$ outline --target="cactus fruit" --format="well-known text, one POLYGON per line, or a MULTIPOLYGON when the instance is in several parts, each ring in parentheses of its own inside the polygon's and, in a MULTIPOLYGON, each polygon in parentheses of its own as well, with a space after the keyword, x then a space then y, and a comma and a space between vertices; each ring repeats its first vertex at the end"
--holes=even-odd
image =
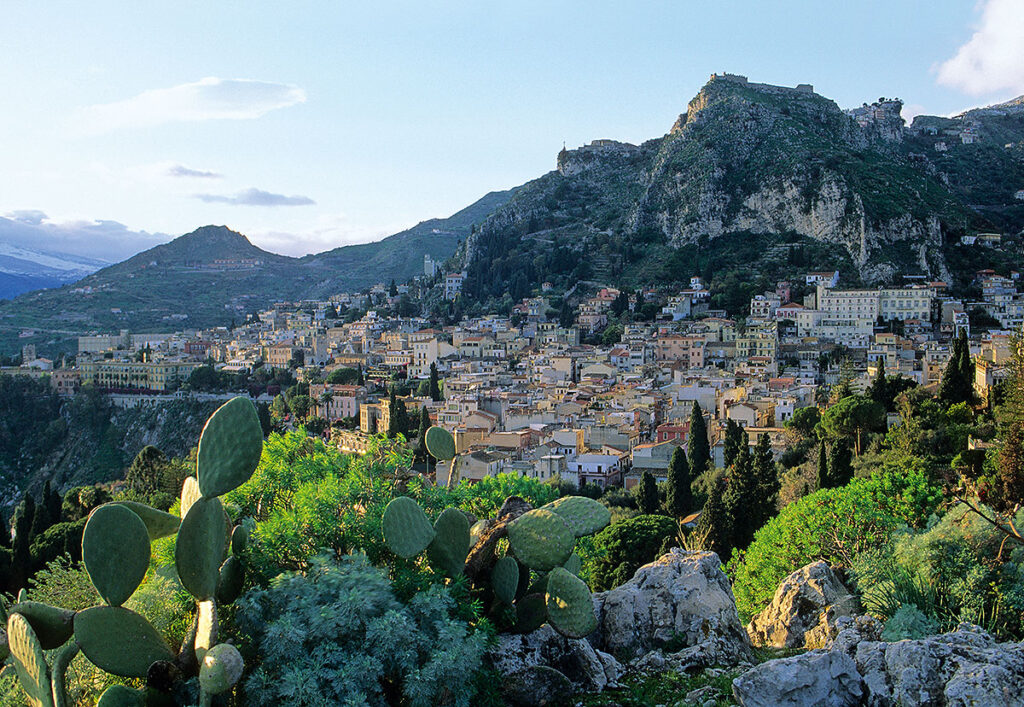
POLYGON ((498 560, 492 571, 491 580, 495 596, 503 603, 510 604, 514 602, 520 578, 519 564, 515 559, 509 556, 505 556, 498 560))
POLYGON ((27 696, 32 707, 54 707, 48 666, 42 648, 34 631, 26 618, 19 614, 13 613, 8 618, 7 628, 10 653, 19 681, 27 696))
POLYGON ((241 560, 233 554, 225 560, 219 571, 219 580, 216 595, 217 601, 223 604, 232 604, 240 595, 244 585, 244 570, 241 560))
POLYGON ((174 661, 175 654, 156 630, 147 620, 135 612, 121 607, 97 606, 77 612, 74 622, 75 639, 88 660, 101 669, 118 676, 145 678, 150 665, 158 661, 174 661))
POLYGON ((225 494, 247 481, 258 465, 263 447, 263 435, 256 408, 248 398, 239 396, 230 400, 216 410, 207 422, 201 434, 198 450, 197 469, 199 487, 203 497, 208 498, 225 494))
POLYGON ((404 558, 409 558, 418 554, 428 547, 435 537, 435 531, 425 513, 413 499, 405 496, 399 496, 391 500, 385 508, 382 520, 382 526, 386 544, 395 554, 404 558))
POLYGON ((544 594, 535 593, 526 595, 516 602, 516 621, 510 630, 515 633, 525 634, 540 628, 547 619, 547 613, 544 594))
POLYGON ((582 561, 578 554, 574 552, 563 566, 569 572, 578 577, 582 567, 582 561))
POLYGON ((129 688, 123 685, 112 685, 105 690, 97 703, 97 707, 143 707, 145 704, 145 697, 143 692, 129 688))
POLYGON ((9 611, 22 615, 30 624, 43 650, 53 650, 65 644, 73 636, 73 627, 74 611, 53 607, 43 603, 30 601, 13 605, 9 611))
POLYGON ((91 513, 83 531, 82 546, 82 556, 89 577, 100 596, 109 606, 120 606, 130 597, 142 582, 149 568, 150 556, 150 541, 146 525, 134 512, 124 505, 106 504, 97 508, 91 513))
POLYGON ((464 513, 456 508, 448 508, 440 514, 434 525, 435 536, 427 549, 428 557, 433 564, 443 570, 447 576, 454 578, 462 573, 470 547, 470 529, 468 521, 464 513))
POLYGON ((597 620, 590 591, 585 582, 563 568, 559 567, 549 572, 545 602, 549 621, 555 630, 570 638, 583 638, 595 630, 597 626, 597 620))
POLYGON ((200 685, 203 691, 215 695, 229 691, 241 677, 244 666, 243 660, 237 649, 232 645, 223 643, 212 647, 202 659, 199 676, 200 685))
POLYGON ((194 477, 190 476, 185 479, 182 489, 180 507, 179 512, 182 519, 186 517, 188 512, 191 507, 201 496, 198 480, 194 477))
POLYGON ((197 661, 202 661, 204 655, 217 641, 219 625, 217 607, 215 601, 203 601, 198 603, 197 610, 197 627, 194 645, 195 654, 197 661))
POLYGON ((611 520, 610 510, 603 504, 595 500, 581 496, 566 496, 547 504, 541 508, 558 513, 577 537, 593 534, 601 530, 610 524, 611 520))
POLYGON ((118 505, 122 505, 133 511, 144 523, 151 541, 172 535, 177 532, 180 522, 180 518, 168 513, 159 510, 145 504, 133 501, 113 501, 118 505))
POLYGON ((249 536, 249 530, 243 525, 236 525, 231 534, 231 551, 233 555, 239 555, 243 554, 248 544, 249 536))
POLYGON ((175 562, 179 578, 187 591, 202 602, 215 596, 219 579, 219 570, 224 558, 227 535, 229 526, 219 498, 200 498, 194 503, 181 523, 176 539, 175 562))
POLYGON ((513 554, 524 564, 536 571, 546 571, 564 564, 573 552, 576 537, 573 532, 560 515, 549 510, 535 509, 525 513, 508 526, 508 538, 513 554))
POLYGON ((455 458, 456 454, 456 448, 454 439, 449 431, 443 428, 436 426, 432 426, 425 432, 425 443, 428 451, 436 460, 445 461, 455 458))

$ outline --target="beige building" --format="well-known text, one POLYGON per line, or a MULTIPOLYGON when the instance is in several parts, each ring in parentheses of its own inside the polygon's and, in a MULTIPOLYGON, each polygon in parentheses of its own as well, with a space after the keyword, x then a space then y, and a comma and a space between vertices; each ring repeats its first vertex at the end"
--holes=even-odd
POLYGON ((139 362, 131 360, 105 360, 81 362, 78 367, 82 383, 105 389, 120 389, 158 391, 163 392, 171 389, 188 378, 191 373, 203 364, 195 361, 169 361, 139 362))

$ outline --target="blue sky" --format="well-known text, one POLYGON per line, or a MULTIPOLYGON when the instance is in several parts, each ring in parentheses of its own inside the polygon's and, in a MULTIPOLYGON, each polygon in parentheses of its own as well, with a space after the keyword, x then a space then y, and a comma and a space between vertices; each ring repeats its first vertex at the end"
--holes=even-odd
MULTIPOLYGON (((270 250, 294 255, 379 238, 427 218, 448 215, 492 190, 516 186, 553 168, 557 151, 603 137, 636 142, 663 135, 714 70, 744 73, 753 80, 786 85, 808 82, 846 108, 887 95, 903 98, 910 113, 946 114, 1024 94, 1024 0, 844 2, 797 1, 657 2, 245 2, 17 2, 0 5, 0 216, 34 209, 50 223, 113 220, 135 230, 179 235, 207 223, 228 224, 270 250)), ((152 245, 125 233, 124 252, 152 245)))

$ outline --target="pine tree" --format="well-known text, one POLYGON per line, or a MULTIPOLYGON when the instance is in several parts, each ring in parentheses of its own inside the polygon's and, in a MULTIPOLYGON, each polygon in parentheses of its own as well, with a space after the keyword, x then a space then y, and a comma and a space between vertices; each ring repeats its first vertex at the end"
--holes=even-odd
POLYGON ((757 481, 760 513, 758 519, 758 527, 765 524, 775 513, 780 488, 780 484, 768 434, 763 433, 759 438, 753 454, 754 475, 757 481))
POLYGON ((824 439, 820 443, 817 470, 817 488, 820 489, 832 488, 828 467, 828 459, 826 445, 824 439))
POLYGON ((429 395, 434 402, 442 400, 438 371, 436 363, 432 362, 430 365, 429 390, 429 395))
POLYGON ((709 442, 702 412, 698 402, 694 400, 691 412, 688 440, 688 452, 692 473, 696 476, 703 474, 708 468, 711 462, 709 442))
POLYGON ((732 522, 723 499, 726 489, 726 483, 724 477, 719 477, 714 482, 700 516, 697 527, 697 533, 706 535, 706 547, 718 554, 720 560, 724 563, 728 560, 732 550, 731 539, 731 530, 732 522))
POLYGON ((727 422, 723 444, 724 466, 727 468, 732 465, 737 455, 742 448, 747 447, 749 443, 747 434, 740 425, 730 418, 727 422))
POLYGON ((829 481, 831 487, 841 487, 846 485, 853 477, 852 459, 850 447, 842 440, 837 440, 833 443, 828 463, 829 471, 829 481))
POLYGON ((743 549, 750 543, 756 530, 760 527, 759 520, 762 515, 761 508, 763 501, 759 496, 759 487, 749 449, 741 451, 728 471, 728 485, 723 500, 728 515, 732 522, 732 546, 737 549, 743 549))
POLYGON ((658 495, 656 483, 653 476, 649 472, 644 471, 641 476, 636 492, 637 501, 640 512, 645 515, 651 515, 656 513, 658 509, 658 495))
POLYGON ((676 518, 684 518, 692 509, 694 502, 691 486, 692 482, 691 469, 683 447, 677 447, 671 458, 667 473, 667 506, 669 514, 676 518))

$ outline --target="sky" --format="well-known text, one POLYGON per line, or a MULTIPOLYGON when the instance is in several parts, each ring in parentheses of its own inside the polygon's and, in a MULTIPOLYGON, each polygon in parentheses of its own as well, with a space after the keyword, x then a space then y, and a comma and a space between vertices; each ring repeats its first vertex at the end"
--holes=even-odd
POLYGON ((659 1, 379 2, 227 0, 165 3, 3 0, 0 11, 0 217, 45 225, 57 248, 62 229, 109 228, 113 234, 97 241, 95 257, 114 260, 206 224, 226 224, 268 250, 293 256, 378 239, 428 218, 448 216, 490 191, 514 187, 553 169, 558 151, 604 137, 637 143, 664 134, 712 72, 727 71, 781 86, 810 83, 845 109, 886 96, 904 99, 906 113, 950 114, 1024 94, 1024 0, 862 0, 839 3, 804 0, 659 1))

